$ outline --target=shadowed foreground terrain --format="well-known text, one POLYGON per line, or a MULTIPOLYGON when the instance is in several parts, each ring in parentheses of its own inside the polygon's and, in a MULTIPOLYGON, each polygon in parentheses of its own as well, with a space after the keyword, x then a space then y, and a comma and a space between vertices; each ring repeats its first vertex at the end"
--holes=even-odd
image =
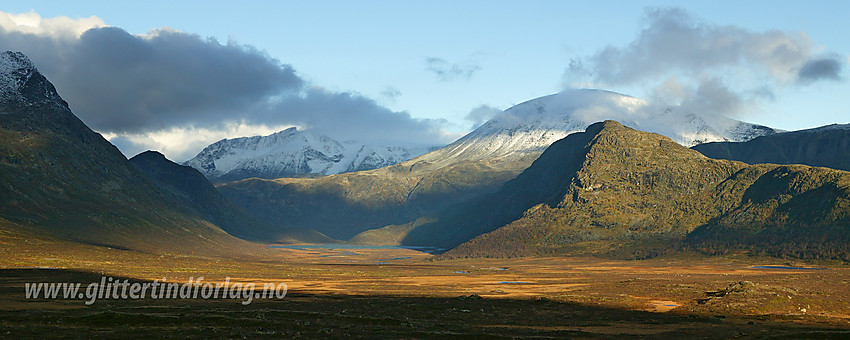
POLYGON ((0 251, 0 336, 16 338, 39 337, 101 337, 112 338, 132 336, 217 337, 360 338, 532 337, 536 338, 709 337, 793 337, 844 338, 850 335, 850 268, 822 262, 817 269, 758 269, 757 265, 813 266, 802 263, 785 263, 774 259, 733 256, 711 258, 685 254, 638 261, 619 261, 587 257, 435 260, 432 255, 406 249, 306 249, 276 249, 278 254, 232 258, 142 253, 59 242, 30 246, 25 253, 13 245, 11 251, 0 251), (203 276, 205 282, 222 282, 229 276, 233 282, 286 283, 290 289, 283 299, 257 299, 245 306, 238 300, 153 300, 99 300, 89 307, 81 300, 25 299, 25 282, 98 282, 102 275, 139 281, 167 278, 168 282, 185 282, 191 277, 203 276))
MULTIPOLYGON (((452 297, 323 295, 294 293, 279 301, 260 301, 244 307, 236 301, 210 300, 158 301, 154 300, 105 302, 86 307, 74 302, 59 301, 30 308, 0 310, 0 335, 16 337, 38 334, 49 337, 59 337, 83 334, 100 337, 142 336, 147 337, 272 337, 303 338, 425 338, 474 337, 499 338, 530 337, 548 338, 553 337, 697 337, 726 338, 740 336, 769 337, 844 337, 850 335, 850 330, 843 330, 823 324, 804 324, 772 317, 738 318, 629 310, 547 299, 502 299, 482 298, 476 295, 452 297)), ((47 270, 3 270, 2 294, 6 296, 21 291, 17 285, 22 281, 52 280, 59 276, 74 280, 96 280, 100 276, 85 272, 65 271, 57 273, 47 270)))

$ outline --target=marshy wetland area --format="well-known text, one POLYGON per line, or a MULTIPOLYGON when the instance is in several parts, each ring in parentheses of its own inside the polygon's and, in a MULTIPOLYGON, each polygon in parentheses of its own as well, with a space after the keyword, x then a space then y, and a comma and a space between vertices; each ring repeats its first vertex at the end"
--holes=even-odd
POLYGON ((810 263, 744 256, 707 257, 683 253, 646 260, 617 260, 589 257, 481 259, 440 260, 430 253, 409 249, 277 248, 238 258, 143 253, 59 242, 36 246, 3 260, 0 278, 0 336, 9 338, 52 337, 144 337, 395 338, 624 338, 722 338, 743 337, 766 338, 845 338, 850 335, 850 268, 838 263, 810 263), (24 284, 42 282, 99 282, 103 276, 134 282, 148 282, 165 279, 169 282, 186 282, 191 278, 205 277, 203 282, 286 283, 288 290, 284 298, 258 298, 245 305, 242 299, 101 299, 88 306, 82 299, 26 299, 24 284))

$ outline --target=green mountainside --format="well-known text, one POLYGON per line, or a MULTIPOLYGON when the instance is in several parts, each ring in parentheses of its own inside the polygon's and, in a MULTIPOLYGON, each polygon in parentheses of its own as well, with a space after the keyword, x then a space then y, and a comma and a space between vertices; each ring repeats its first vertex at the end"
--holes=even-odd
POLYGON ((842 170, 850 171, 850 128, 846 125, 833 125, 813 129, 781 133, 772 135, 759 137, 746 142, 719 142, 700 144, 691 148, 711 158, 720 159, 736 160, 751 164, 771 163, 776 164, 802 164, 812 166, 819 166, 842 170))
POLYGON ((529 165, 540 153, 526 154, 494 160, 482 159, 445 162, 440 159, 447 151, 442 149, 414 159, 381 169, 335 175, 318 178, 286 178, 271 180, 253 178, 231 183, 219 184, 218 188, 224 196, 250 211, 253 215, 278 227, 294 227, 314 229, 334 238, 346 240, 363 231, 387 225, 407 223, 425 215, 439 211, 480 194, 494 191, 529 165))
MULTIPOLYGON (((384 239, 397 239, 403 244, 425 244, 452 247, 443 257, 490 257, 574 254, 609 254, 632 257, 644 257, 684 247, 713 252, 740 249, 770 251, 775 255, 806 257, 850 258, 850 200, 850 173, 822 168, 770 165, 749 166, 739 162, 709 159, 660 135, 633 130, 613 121, 591 125, 585 132, 571 135, 555 143, 529 168, 497 193, 477 198, 416 225, 391 226, 382 231, 384 239), (817 249, 811 244, 821 244, 828 239, 829 249, 817 249), (422 243, 429 239, 439 243, 422 243)), ((368 232, 355 239, 369 243, 368 232)))
POLYGON ((735 204, 718 216, 688 235, 685 243, 708 253, 723 253, 736 249, 748 249, 756 253, 774 256, 789 256, 801 258, 813 258, 850 260, 850 172, 796 165, 779 166, 773 165, 756 165, 738 173, 725 184, 715 189, 714 197, 732 200, 735 204))
POLYGON ((585 148, 592 134, 585 132, 571 134, 548 148, 553 152, 544 152, 532 165, 516 178, 507 182, 499 192, 483 195, 472 199, 462 204, 456 205, 438 214, 439 218, 432 216, 418 219, 412 223, 400 225, 392 225, 379 229, 366 231, 355 236, 351 241, 356 243, 373 244, 387 243, 405 245, 429 245, 450 248, 483 233, 491 231, 521 217, 526 210, 542 202, 557 201, 563 194, 563 188, 569 184, 571 173, 577 171, 586 152, 585 148))
POLYGON ((4 219, 3 228, 27 228, 36 233, 44 233, 75 242, 146 251, 203 252, 219 252, 234 251, 250 245, 231 236, 186 208, 171 196, 158 189, 156 185, 129 163, 120 151, 74 116, 66 102, 60 98, 52 84, 32 66, 27 57, 20 53, 4 52, 2 56, 9 72, 3 75, 9 82, 4 84, 0 105, 0 219, 4 219))

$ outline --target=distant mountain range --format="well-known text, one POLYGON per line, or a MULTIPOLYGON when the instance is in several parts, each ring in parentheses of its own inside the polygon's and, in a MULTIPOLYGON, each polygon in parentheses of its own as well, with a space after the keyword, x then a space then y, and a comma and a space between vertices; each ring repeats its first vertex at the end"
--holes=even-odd
POLYGON ((711 158, 724 159, 741 161, 751 164, 767 163, 780 164, 801 164, 826 167, 843 170, 850 171, 850 124, 833 124, 817 128, 781 133, 760 137, 744 142, 719 142, 707 143, 694 146, 693 149, 711 158))
POLYGON ((239 180, 253 177, 271 179, 286 177, 300 177, 308 175, 327 175, 374 169, 391 165, 407 160, 438 148, 434 146, 375 146, 353 141, 340 142, 328 136, 315 133, 311 131, 300 131, 293 127, 267 136, 259 136, 230 139, 224 139, 208 146, 197 155, 183 164, 197 169, 210 180, 218 182, 239 180))
POLYGON ((496 191, 506 182, 526 168, 552 143, 572 133, 582 131, 597 119, 620 119, 634 126, 666 133, 684 145, 689 146, 705 141, 742 140, 775 133, 774 129, 724 118, 684 115, 669 111, 652 115, 646 102, 636 98, 601 90, 571 90, 525 102, 506 110, 465 136, 447 146, 405 162, 379 169, 313 179, 245 180, 218 186, 225 196, 242 206, 259 218, 277 225, 313 228, 334 238, 347 239, 363 231, 389 225, 407 223, 427 214, 442 210, 480 194, 496 191))

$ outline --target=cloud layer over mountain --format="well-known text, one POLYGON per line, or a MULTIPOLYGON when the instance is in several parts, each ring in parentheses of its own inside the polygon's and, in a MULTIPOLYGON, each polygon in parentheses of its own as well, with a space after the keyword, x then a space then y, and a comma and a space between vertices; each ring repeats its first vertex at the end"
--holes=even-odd
POLYGON ((207 143, 215 140, 191 140, 217 134, 211 133, 189 136, 187 142, 170 144, 160 136, 175 131, 266 131, 292 126, 314 129, 341 139, 352 139, 376 143, 440 144, 450 142, 441 128, 443 121, 417 119, 404 112, 393 111, 355 93, 333 92, 307 82, 292 67, 251 46, 231 41, 223 43, 213 39, 168 29, 159 29, 144 35, 133 35, 120 28, 108 26, 97 17, 74 19, 63 17, 44 19, 36 13, 10 14, 0 12, 0 47, 26 53, 42 72, 51 80, 79 117, 94 129, 114 139, 128 156, 139 149, 171 147, 164 153, 178 160, 190 157, 194 151, 186 146, 207 143))

